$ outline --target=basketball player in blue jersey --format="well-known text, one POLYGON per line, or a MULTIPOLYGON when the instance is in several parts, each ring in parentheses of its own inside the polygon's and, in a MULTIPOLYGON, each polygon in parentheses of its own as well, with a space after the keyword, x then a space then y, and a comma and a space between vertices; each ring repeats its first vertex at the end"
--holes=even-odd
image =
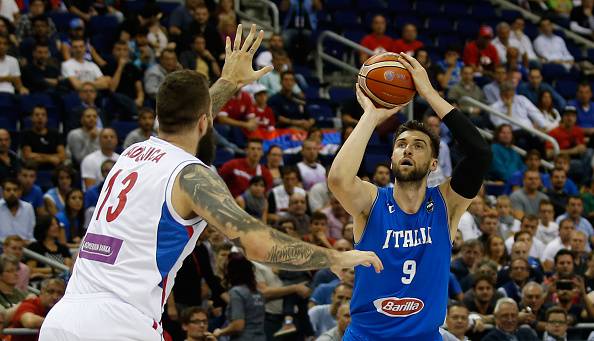
POLYGON ((342 340, 442 341, 439 328, 445 320, 451 247, 460 217, 478 192, 491 160, 490 148, 469 119, 444 100, 431 85, 426 71, 415 58, 402 53, 399 60, 412 75, 417 91, 428 103, 450 130, 465 154, 453 172, 452 177, 438 187, 427 188, 427 175, 438 167, 439 138, 417 121, 411 121, 402 125, 396 134, 391 159, 392 170, 396 180, 393 188, 379 188, 356 177, 369 138, 377 125, 398 111, 400 107, 389 110, 376 108, 369 99, 357 87, 357 98, 365 113, 334 160, 328 178, 329 188, 344 207, 355 218, 354 237, 357 250, 373 251, 380 257, 385 269, 380 274, 357 265, 351 307, 351 323, 342 340))

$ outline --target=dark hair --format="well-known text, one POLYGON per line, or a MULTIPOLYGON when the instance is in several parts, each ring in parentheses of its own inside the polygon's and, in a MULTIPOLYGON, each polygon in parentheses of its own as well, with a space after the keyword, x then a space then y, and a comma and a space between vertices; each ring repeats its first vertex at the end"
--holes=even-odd
POLYGON ((469 309, 461 302, 458 301, 454 301, 448 305, 447 309, 447 313, 449 314, 452 308, 463 308, 467 310, 469 313, 469 309))
POLYGON ((561 249, 555 254, 554 259, 554 264, 557 264, 558 259, 562 256, 567 255, 571 256, 573 262, 574 258, 574 256, 573 252, 567 249, 561 249))
MULTIPOLYGON (((511 131, 512 127, 510 124, 505 123, 496 127, 495 131, 494 132, 494 141, 499 142, 499 135, 503 129, 507 127, 507 129, 508 127, 511 131)), ((513 142, 513 136, 512 138, 512 144, 513 142)))
POLYGON ((270 145, 266 154, 266 155, 270 154, 271 150, 275 148, 277 148, 281 150, 282 153, 282 149, 279 145, 275 144, 272 144, 274 145, 270 145))
POLYGON ((473 283, 472 288, 475 289, 477 285, 480 281, 485 281, 489 283, 494 289, 495 285, 495 282, 494 284, 491 277, 484 274, 478 273, 480 274, 473 275, 473 283))
POLYGON ((547 21, 551 22, 552 21, 551 18, 547 17, 548 16, 545 16, 541 17, 541 18, 538 23, 538 26, 541 26, 543 22, 544 23, 546 21, 547 21))
POLYGON ((54 220, 58 223, 58 219, 53 216, 49 215, 41 215, 37 217, 33 235, 36 240, 41 243, 44 241, 47 235, 49 229, 51 225, 54 220))
POLYGON ((76 41, 82 41, 84 45, 86 43, 84 38, 80 37, 74 37, 76 38, 72 38, 71 41, 71 45, 76 41))
POLYGON ((192 70, 183 70, 170 73, 159 88, 156 99, 156 112, 159 123, 159 129, 166 133, 177 133, 194 125, 202 115, 208 114, 211 99, 209 93, 208 82, 204 76, 192 70))
POLYGON ((17 188, 22 190, 22 186, 21 183, 17 179, 12 177, 7 177, 9 178, 5 178, 1 183, 3 189, 5 187, 7 183, 13 184, 13 185, 17 186, 17 188))
POLYGON ((117 45, 126 45, 127 47, 128 43, 124 40, 120 39, 121 40, 117 40, 114 44, 114 46, 117 45))
POLYGON ((255 176, 253 176, 249 181, 249 186, 260 183, 264 184, 265 187, 266 185, 265 179, 261 176, 257 175, 255 176))
POLYGON ((467 249, 470 248, 479 247, 483 252, 483 244, 477 239, 469 239, 465 241, 464 241, 462 245, 461 250, 467 249))
POLYGON ((38 166, 37 168, 37 164, 33 161, 26 161, 21 164, 21 169, 20 167, 19 173, 23 170, 31 170, 37 172, 38 166))
POLYGON ((213 250, 215 254, 216 254, 222 251, 231 251, 232 247, 233 249, 233 244, 226 242, 223 243, 215 246, 213 246, 213 250))
POLYGON ((568 318, 567 313, 564 309, 559 306, 553 306, 546 310, 545 316, 546 321, 544 322, 548 322, 550 315, 555 314, 563 314, 566 320, 566 323, 568 323, 567 318, 568 318))
POLYGON ((49 50, 49 45, 47 41, 43 40, 39 40, 35 42, 34 49, 36 49, 40 47, 43 48, 48 48, 49 50))
POLYGON ((175 49, 170 48, 167 48, 163 49, 161 53, 161 57, 163 57, 165 53, 171 53, 177 56, 176 51, 175 53, 175 49))
POLYGON ((192 306, 183 310, 181 314, 181 323, 184 324, 189 324, 193 315, 202 313, 203 314, 208 318, 208 314, 207 312, 204 308, 196 306, 192 306))
POLYGON ((320 221, 322 220, 327 222, 328 221, 328 217, 323 213, 319 211, 316 211, 312 213, 310 221, 313 223, 313 221, 320 221))
POLYGON ((377 164, 376 165, 374 169, 374 174, 376 173, 379 168, 383 167, 389 169, 390 169, 390 167, 387 163, 381 162, 377 164))
POLYGON ((283 79, 285 75, 291 75, 295 76, 295 73, 293 71, 289 70, 282 72, 280 76, 281 82, 282 80, 283 79))
POLYGON ((533 214, 527 214, 522 217, 521 222, 522 223, 527 220, 530 221, 537 221, 539 220, 538 216, 537 216, 533 214))
POLYGON ((75 236, 76 237, 82 237, 84 234, 84 212, 85 214, 84 206, 77 212, 70 206, 69 201, 70 197, 77 192, 81 193, 83 197, 83 203, 84 201, 84 193, 79 189, 74 188, 66 194, 64 207, 64 211, 69 222, 69 231, 70 235, 69 242, 73 240, 75 236))
POLYGON ((558 167, 555 167, 551 172, 551 174, 552 176, 554 172, 562 172, 566 175, 567 175, 566 171, 562 168, 558 167))
POLYGON ((583 200, 581 196, 577 195, 572 195, 568 196, 567 200, 567 204, 569 204, 569 201, 572 199, 577 200, 581 200, 579 201, 583 202, 583 200))
POLYGON ((440 138, 434 134, 421 122, 414 120, 412 120, 400 125, 394 137, 393 146, 395 144, 399 136, 403 133, 407 131, 420 131, 426 135, 430 138, 432 153, 432 158, 438 158, 439 152, 440 138))
POLYGON ((41 15, 34 16, 34 17, 30 19, 30 21, 32 26, 35 22, 41 21, 49 24, 49 22, 48 17, 44 14, 39 14, 41 15))
POLYGON ((70 177, 73 182, 76 175, 76 172, 72 167, 64 165, 60 165, 55 168, 55 169, 52 175, 52 182, 57 188, 60 173, 62 172, 66 173, 70 177))
POLYGON ((263 140, 258 138, 249 138, 246 145, 247 146, 251 143, 259 143, 257 144, 263 145, 263 140))
POLYGON ((237 252, 233 252, 229 254, 226 272, 226 279, 230 286, 235 286, 246 285, 252 292, 256 292, 256 282, 253 265, 248 259, 243 256, 243 254, 237 252))
POLYGON ((524 230, 520 230, 522 231, 517 231, 519 232, 514 233, 514 239, 513 239, 515 243, 518 239, 520 235, 521 236, 523 234, 529 234, 527 235, 532 236, 529 231, 524 230))
POLYGON ((539 209, 541 206, 548 205, 554 206, 552 202, 550 200, 546 199, 542 199, 539 203, 539 209))
POLYGON ((298 168, 296 166, 292 165, 290 165, 283 167, 281 170, 281 178, 289 174, 294 173, 296 174, 298 179, 300 180, 300 172, 298 168))
POLYGON ((581 87, 587 87, 591 89, 592 85, 591 87, 591 84, 586 81, 583 81, 578 84, 578 88, 581 87))

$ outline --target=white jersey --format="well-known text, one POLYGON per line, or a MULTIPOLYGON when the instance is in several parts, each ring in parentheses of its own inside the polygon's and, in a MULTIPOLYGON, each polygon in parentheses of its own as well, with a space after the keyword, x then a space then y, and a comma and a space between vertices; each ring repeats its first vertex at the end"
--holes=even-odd
POLYGON ((175 276, 185 258, 194 248, 200 234, 207 224, 201 217, 185 221, 175 211, 171 203, 172 187, 179 172, 189 164, 204 164, 194 156, 159 138, 152 137, 148 140, 132 145, 124 151, 105 180, 93 217, 81 245, 79 255, 66 291, 66 296, 79 294, 110 293, 133 306, 156 322, 160 322, 164 304, 174 284, 175 276))

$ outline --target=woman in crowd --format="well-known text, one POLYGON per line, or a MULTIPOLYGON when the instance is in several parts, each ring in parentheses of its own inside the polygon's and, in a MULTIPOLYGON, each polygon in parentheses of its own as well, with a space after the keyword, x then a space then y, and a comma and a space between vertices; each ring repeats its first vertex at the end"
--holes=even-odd
POLYGON ((250 179, 248 189, 242 194, 235 199, 238 205, 255 218, 259 219, 265 223, 267 222, 268 204, 266 193, 266 184, 262 176, 255 176, 250 179))
POLYGON ((487 241, 485 251, 485 256, 489 259, 497 263, 497 270, 499 270, 508 263, 509 259, 509 255, 508 255, 505 247, 503 238, 496 234, 490 236, 487 241))
POLYGON ((226 275, 226 279, 230 287, 229 293, 230 297, 230 301, 227 307, 227 318, 229 322, 226 327, 215 329, 213 333, 215 337, 229 336, 230 340, 239 341, 266 341, 266 337, 264 331, 265 312, 264 299, 256 287, 257 285, 254 272, 253 264, 240 253, 230 253, 227 264, 226 275))
POLYGON ((83 192, 77 189, 69 191, 66 197, 66 202, 64 210, 58 213, 56 217, 63 228, 64 235, 61 239, 61 242, 77 247, 84 233, 84 221, 83 198, 83 192))
POLYGON ((0 305, 5 309, 9 308, 19 303, 26 298, 26 293, 16 288, 16 285, 18 281, 18 275, 19 261, 14 257, 6 255, 2 255, 0 258, 0 305))
POLYGON ((490 172, 491 179, 505 182, 515 172, 524 168, 524 163, 520 154, 512 148, 513 138, 512 127, 508 124, 502 124, 496 128, 494 135, 494 142, 491 146, 493 157, 490 172))
POLYGON ((52 181, 55 186, 47 191, 44 196, 45 207, 50 214, 55 216, 65 208, 66 195, 72 190, 72 183, 76 172, 71 167, 63 166, 58 166, 55 170, 52 181))
MULTIPOLYGON (((56 218, 52 216, 38 216, 34 232, 34 236, 37 241, 29 245, 27 248, 41 255, 49 258, 70 267, 72 264, 72 256, 67 246, 58 242, 62 234, 60 227, 56 218)), ((29 259, 26 264, 31 270, 32 278, 49 278, 53 276, 54 269, 33 259, 29 259)))
POLYGON ((279 145, 275 145, 270 146, 266 155, 266 160, 267 164, 266 165, 270 172, 272 176, 273 180, 273 187, 282 184, 282 176, 281 171, 283 164, 283 152, 279 145))
POLYGON ((560 114, 554 106, 553 98, 550 91, 545 90, 540 93, 538 103, 538 108, 543 114, 548 124, 547 123, 548 130, 552 130, 558 126, 561 120, 560 114))

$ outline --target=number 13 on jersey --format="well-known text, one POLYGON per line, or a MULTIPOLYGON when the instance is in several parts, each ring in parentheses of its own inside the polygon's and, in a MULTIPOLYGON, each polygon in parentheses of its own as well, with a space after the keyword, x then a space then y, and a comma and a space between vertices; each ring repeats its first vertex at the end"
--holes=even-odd
MULTIPOLYGON (((126 204, 127 200, 127 194, 131 191, 137 180, 138 176, 138 172, 131 172, 128 176, 124 177, 121 183, 124 186, 117 196, 117 205, 114 206, 112 205, 108 207, 106 215, 106 221, 111 222, 117 218, 123 210, 126 204)), ((118 177, 122 171, 122 169, 118 169, 116 173, 113 174, 107 183, 106 194, 97 212, 95 220, 98 220, 105 205, 107 200, 110 196, 114 185, 118 177)))

